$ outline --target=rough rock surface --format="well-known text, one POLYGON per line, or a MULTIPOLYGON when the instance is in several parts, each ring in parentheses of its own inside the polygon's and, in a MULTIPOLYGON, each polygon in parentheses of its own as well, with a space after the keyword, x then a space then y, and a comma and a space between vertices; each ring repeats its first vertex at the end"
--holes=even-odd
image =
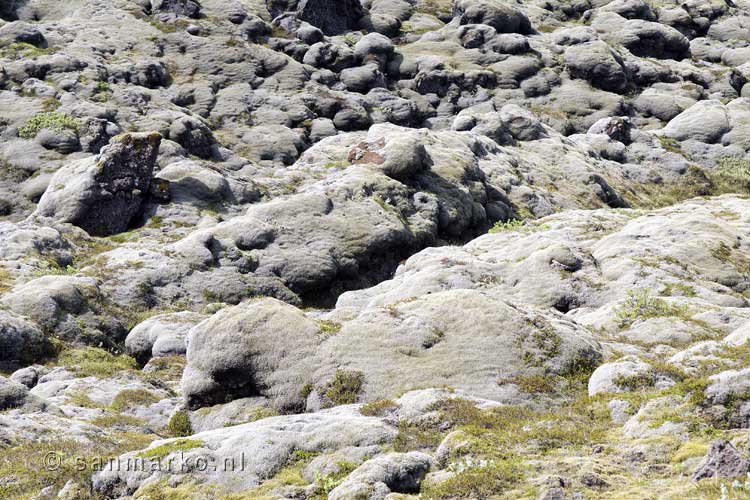
POLYGON ((450 499, 695 498, 743 495, 750 419, 750 57, 749 0, 147 0, 0 0, 0 385, 0 498, 45 500, 194 499, 450 499), (108 457, 180 462, 178 468, 111 469, 93 462, 108 457), (242 462, 243 473, 209 466, 228 459, 242 462), (61 460, 59 470, 44 469, 47 457, 61 460))
POLYGON ((88 158, 60 169, 50 180, 50 186, 41 197, 35 214, 59 222, 67 222, 82 228, 92 235, 105 236, 125 231, 139 212, 144 201, 150 190, 154 167, 161 138, 157 133, 126 134, 115 137, 97 158, 88 158))

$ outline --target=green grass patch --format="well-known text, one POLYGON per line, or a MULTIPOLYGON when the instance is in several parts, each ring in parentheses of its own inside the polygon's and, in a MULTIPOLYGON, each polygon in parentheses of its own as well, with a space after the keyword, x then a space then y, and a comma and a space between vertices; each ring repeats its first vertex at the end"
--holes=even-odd
POLYGON ((482 462, 481 465, 460 467, 460 471, 445 481, 423 488, 420 497, 432 500, 452 500, 460 498, 475 499, 486 499, 493 498, 513 488, 523 481, 524 477, 523 467, 519 460, 494 460, 487 462, 482 462))
POLYGON ((13 43, 1 48, 0 49, 0 58, 4 58, 13 60, 34 58, 55 53, 57 49, 51 48, 40 48, 30 44, 21 42, 22 43, 13 43))
POLYGON ((187 451, 204 446, 203 442, 199 440, 183 438, 180 438, 149 449, 145 450, 138 454, 139 457, 144 458, 155 458, 160 459, 165 457, 172 453, 187 451))
POLYGON ((364 404, 360 409, 360 413, 365 416, 374 416, 381 417, 386 415, 393 410, 397 409, 400 406, 392 400, 386 399, 384 400, 378 400, 364 404))
POLYGON ((615 318, 621 328, 625 328, 640 320, 658 317, 678 317, 689 321, 689 312, 687 306, 678 306, 671 304, 660 298, 652 297, 647 289, 642 289, 638 290, 629 290, 626 301, 615 309, 615 318))
POLYGON ((117 394, 112 402, 111 407, 113 410, 120 411, 130 409, 137 407, 148 406, 159 401, 161 399, 153 393, 145 389, 125 389, 117 394))
POLYGON ((65 366, 79 377, 85 377, 92 376, 103 378, 111 376, 123 371, 136 371, 138 367, 134 358, 123 354, 116 355, 103 349, 92 347, 84 347, 82 348, 76 348, 63 351, 58 357, 55 364, 65 366))

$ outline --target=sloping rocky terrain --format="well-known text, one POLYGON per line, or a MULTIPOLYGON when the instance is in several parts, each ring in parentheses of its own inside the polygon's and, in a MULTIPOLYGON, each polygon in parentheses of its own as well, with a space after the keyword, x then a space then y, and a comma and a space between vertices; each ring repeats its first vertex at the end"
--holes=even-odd
POLYGON ((0 499, 48 500, 398 500, 749 499, 750 491, 750 0, 0 0, 0 499))

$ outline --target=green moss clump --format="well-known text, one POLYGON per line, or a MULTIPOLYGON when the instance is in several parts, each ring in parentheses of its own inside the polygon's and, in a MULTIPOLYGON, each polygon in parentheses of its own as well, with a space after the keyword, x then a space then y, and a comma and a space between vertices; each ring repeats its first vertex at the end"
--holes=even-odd
POLYGON ((555 392, 557 386, 554 382, 553 376, 542 373, 532 373, 534 374, 522 375, 517 376, 510 381, 518 386, 521 391, 531 394, 551 394, 555 392))
POLYGON ((345 479, 357 466, 355 463, 344 461, 337 462, 338 470, 330 474, 322 475, 316 472, 314 481, 316 488, 311 498, 313 500, 322 500, 327 498, 328 494, 342 483, 345 479))
POLYGON ((0 48, 0 57, 13 60, 34 58, 46 55, 53 54, 56 50, 53 48, 40 48, 28 43, 21 42, 10 44, 4 47, 0 48))
POLYGON ((0 294, 4 293, 12 289, 14 280, 12 275, 5 267, 0 267, 0 294))
POLYGON ((181 438, 143 451, 137 456, 144 458, 156 458, 160 459, 165 457, 174 452, 182 452, 197 448, 204 446, 203 442, 199 440, 181 438))
POLYGON ((170 435, 174 437, 186 437, 193 434, 193 430, 187 411, 181 410, 174 413, 171 417, 168 423, 167 429, 170 435))
POLYGON ((332 321, 324 320, 317 320, 318 328, 318 335, 324 337, 335 335, 341 331, 342 327, 340 323, 332 321))
MULTIPOLYGON (((104 438, 86 442, 71 439, 67 440, 40 440, 26 439, 0 446, 0 478, 0 497, 4 500, 25 500, 36 497, 43 488, 51 487, 55 491, 60 490, 69 479, 81 485, 88 484, 97 467, 101 469, 108 460, 128 451, 146 446, 153 440, 155 436, 132 432, 111 432, 104 438), (49 467, 52 463, 56 467, 49 467)), ((95 500, 95 496, 79 491, 76 500, 95 500)))
POLYGON ((521 232, 530 230, 523 220, 511 219, 507 221, 500 221, 496 223, 489 231, 490 234, 495 234, 503 232, 521 232))
POLYGON ((54 111, 39 113, 27 121, 25 125, 18 130, 18 136, 25 139, 34 139, 40 131, 44 129, 48 129, 57 132, 61 132, 65 130, 69 130, 78 131, 80 124, 78 120, 66 114, 54 111))
POLYGON ((714 184, 716 194, 727 193, 747 193, 750 189, 750 160, 738 157, 725 157, 719 159, 716 163, 715 169, 710 173, 710 177, 714 184))
POLYGON ((138 367, 134 358, 126 355, 115 355, 103 349, 92 347, 85 347, 63 351, 59 356, 56 364, 68 367, 72 371, 79 377, 84 377, 93 376, 101 378, 111 376, 122 371, 136 371, 138 367))
POLYGON ((459 470, 457 474, 440 483, 428 486, 423 491, 421 497, 433 500, 446 500, 460 498, 475 498, 479 499, 492 498, 499 494, 512 488, 521 482, 524 477, 523 470, 518 460, 507 460, 501 461, 491 460, 468 466, 458 465, 459 470))
POLYGON ((379 400, 367 403, 360 408, 360 413, 365 416, 376 416, 381 417, 387 415, 391 411, 396 409, 400 406, 392 400, 387 399, 385 400, 379 400))
POLYGON ((328 385, 324 394, 327 401, 325 406, 328 407, 355 403, 364 383, 364 376, 361 372, 355 371, 337 370, 332 381, 328 385))
POLYGON ((638 320, 659 317, 677 317, 689 319, 687 307, 673 305, 659 298, 652 298, 648 290, 643 289, 636 291, 630 290, 624 303, 616 309, 615 316, 621 328, 628 327, 638 320))
POLYGON ((140 406, 147 406, 159 401, 159 398, 151 392, 144 389, 125 389, 116 395, 111 405, 111 409, 118 411, 140 406))
POLYGON ((661 145, 664 150, 671 153, 678 154, 688 159, 690 159, 689 155, 682 150, 680 142, 672 138, 662 136, 658 136, 658 139, 661 145))

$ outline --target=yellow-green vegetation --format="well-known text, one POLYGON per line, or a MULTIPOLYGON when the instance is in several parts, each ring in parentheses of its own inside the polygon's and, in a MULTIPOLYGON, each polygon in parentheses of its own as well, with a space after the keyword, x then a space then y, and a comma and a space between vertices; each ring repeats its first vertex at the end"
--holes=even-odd
POLYGON ((154 358, 149 362, 150 371, 149 376, 153 376, 162 381, 178 381, 181 377, 186 364, 186 360, 184 356, 173 355, 173 356, 154 358))
POLYGON ((626 300, 615 311, 615 316, 621 328, 625 328, 631 325, 638 320, 659 317, 681 317, 689 320, 687 307, 673 305, 660 298, 652 297, 647 289, 641 289, 639 290, 629 290, 626 300))
POLYGON ((333 380, 327 386, 324 393, 326 401, 328 407, 355 403, 364 383, 364 376, 361 372, 342 370, 340 369, 335 372, 333 380))
POLYGON ((122 371, 131 371, 136 372, 138 367, 134 358, 123 354, 116 355, 103 349, 92 347, 84 347, 70 349, 63 351, 58 357, 55 364, 65 366, 79 377, 95 376, 101 378, 112 376, 122 371))
POLYGON ((517 376, 510 381, 514 383, 518 386, 521 391, 531 394, 541 394, 539 393, 549 394, 553 393, 557 387, 552 376, 542 373, 534 373, 530 374, 517 376))
POLYGON ((77 272, 76 268, 70 265, 65 266, 61 266, 56 262, 52 260, 47 261, 43 261, 37 264, 32 272, 32 276, 37 277, 52 275, 72 275, 77 272))
POLYGON ((345 160, 335 160, 337 161, 332 161, 325 164, 324 167, 327 169, 343 169, 351 165, 350 164, 349 162, 345 160))
POLYGON ((175 33, 178 31, 184 30, 190 23, 183 19, 178 19, 171 23, 167 23, 161 22, 157 20, 150 20, 149 23, 155 28, 165 34, 175 33))
POLYGON ((394 446, 397 451, 435 448, 449 431, 462 430, 466 440, 461 446, 454 448, 448 458, 448 469, 456 473, 450 480, 424 488, 422 498, 493 498, 522 485, 526 474, 525 460, 541 460, 547 456, 562 451, 575 452, 581 448, 605 441, 612 424, 606 404, 581 396, 563 407, 539 411, 518 406, 505 406, 484 410, 478 409, 473 402, 459 398, 445 399, 428 408, 438 414, 433 419, 416 423, 402 422, 394 446))
POLYGON ((750 160, 737 157, 725 157, 718 160, 711 176, 712 180, 716 186, 716 190, 723 193, 747 193, 750 189, 750 160))
POLYGON ((146 421, 130 415, 125 415, 118 413, 108 413, 108 414, 92 419, 91 424, 105 429, 114 428, 121 428, 142 427, 146 425, 146 421))
POLYGON ((165 457, 172 453, 188 451, 192 449, 199 448, 205 444, 202 441, 193 439, 180 438, 140 452, 138 456, 144 458, 160 459, 165 457))
POLYGON ((436 16, 440 13, 450 13, 452 6, 452 2, 448 0, 419 0, 416 5, 415 10, 418 13, 427 15, 436 16))
POLYGON ((326 320, 317 320, 318 328, 318 335, 325 337, 335 335, 341 331, 342 325, 337 322, 326 320))
POLYGON ((10 44, 1 48, 0 49, 0 58, 4 58, 13 60, 34 58, 46 55, 53 54, 56 50, 53 48, 40 48, 28 43, 20 42, 10 44))
POLYGON ((360 409, 360 414, 367 416, 374 416, 381 417, 387 415, 389 412, 398 408, 398 404, 392 400, 386 399, 384 400, 378 400, 364 404, 360 409))
POLYGON ((3 267, 0 267, 0 294, 4 293, 11 290, 13 286, 14 281, 12 275, 9 270, 3 267))
POLYGON ((159 401, 159 397, 153 393, 145 389, 125 389, 117 394, 112 402, 111 407, 113 410, 120 411, 142 406, 148 406, 159 401))
POLYGON ((731 247, 721 240, 711 251, 711 255, 718 260, 729 264, 736 268, 739 272, 744 273, 750 272, 750 260, 742 254, 734 251, 731 247))
POLYGON ((524 477, 523 469, 520 460, 492 460, 490 461, 480 461, 475 466, 473 461, 466 465, 458 465, 456 474, 445 481, 425 487, 421 493, 421 497, 433 500, 451 500, 459 498, 478 499, 492 498, 499 493, 517 485, 524 477))
MULTIPOLYGON (((248 491, 233 493, 228 493, 216 485, 206 484, 198 484, 188 481, 178 485, 170 484, 168 479, 159 480, 142 487, 133 495, 133 500, 274 500, 279 497, 272 493, 280 487, 295 486, 301 488, 309 485, 302 475, 302 469, 309 461, 308 457, 301 459, 293 459, 291 463, 275 474, 273 478, 266 481, 261 485, 248 491)), ((319 496, 307 496, 311 500, 324 500, 326 496, 319 496)))
POLYGON ((508 231, 519 232, 528 231, 531 229, 524 221, 515 219, 511 219, 507 221, 500 221, 494 224, 494 225, 489 231, 490 234, 494 234, 504 232, 510 232, 508 231))
POLYGON ((672 463, 680 463, 691 458, 705 456, 709 448, 708 444, 701 442, 694 442, 690 441, 683 444, 674 454, 671 459, 672 463))
POLYGON ((658 136, 658 139, 663 149, 671 153, 678 154, 688 159, 689 159, 689 155, 683 151, 681 147, 680 142, 675 139, 667 137, 662 136, 658 136))
POLYGON ((67 404, 84 408, 104 408, 105 405, 96 402, 91 399, 87 394, 82 391, 77 391, 66 394, 66 402, 67 404))
POLYGON ((61 106, 61 102, 58 99, 54 98, 46 98, 42 103, 42 107, 44 111, 49 112, 53 111, 57 109, 61 106))
POLYGON ((330 492, 341 484, 344 480, 357 466, 357 465, 351 462, 343 461, 339 461, 337 464, 338 471, 324 475, 317 473, 315 475, 314 483, 316 487, 314 492, 310 498, 310 500, 323 500, 327 499, 330 492))
POLYGON ((174 437, 186 437, 193 434, 193 429, 187 412, 183 410, 179 410, 172 415, 168 423, 167 429, 170 435, 174 437))
POLYGON ((46 129, 57 132, 61 132, 65 130, 70 130, 77 131, 80 125, 77 119, 66 114, 55 111, 38 113, 28 120, 25 125, 18 130, 18 136, 25 139, 34 139, 41 130, 46 129))
MULTIPOLYGON (((100 436, 91 444, 85 444, 77 440, 27 440, 0 446, 0 475, 3 479, 0 483, 0 497, 4 500, 25 500, 32 498, 45 488, 51 486, 59 490, 69 479, 87 485, 93 473, 105 467, 108 460, 128 451, 142 448, 152 441, 155 436, 131 432, 119 432, 100 436), (50 463, 59 464, 59 468, 55 469, 43 466, 50 463)), ((92 500, 96 497, 77 496, 75 500, 92 500)))
POLYGON ((695 288, 692 286, 679 283, 668 283, 662 291, 661 295, 666 296, 671 296, 694 297, 697 295, 695 288))
POLYGON ((8 161, 4 158, 0 156, 0 179, 12 180, 20 182, 27 178, 30 175, 22 169, 17 167, 8 161))

